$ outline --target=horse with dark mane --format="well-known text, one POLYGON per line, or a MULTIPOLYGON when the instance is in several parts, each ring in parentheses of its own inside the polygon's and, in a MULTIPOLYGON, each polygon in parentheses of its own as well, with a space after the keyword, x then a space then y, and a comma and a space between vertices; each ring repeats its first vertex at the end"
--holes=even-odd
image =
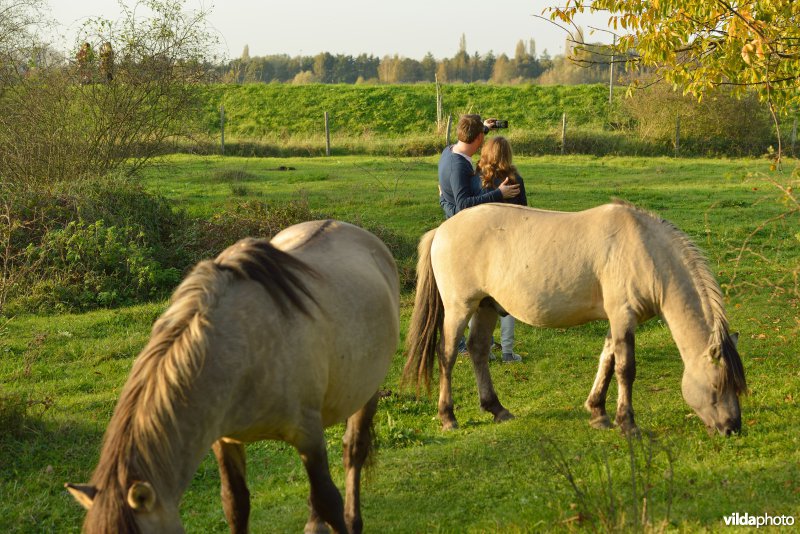
POLYGON ((499 314, 509 314, 528 324, 547 327, 568 327, 596 320, 608 320, 610 329, 600 356, 598 373, 585 405, 591 414, 591 424, 596 427, 612 426, 605 408, 607 389, 615 371, 618 385, 616 424, 625 432, 635 430, 631 388, 635 377, 634 334, 637 325, 658 315, 668 324, 684 363, 682 395, 709 429, 728 434, 741 430, 739 395, 747 392, 744 371, 736 346, 736 335, 730 335, 721 291, 703 256, 686 235, 669 222, 626 203, 618 202, 575 213, 548 211, 511 205, 487 204, 464 210, 424 235, 419 244, 417 293, 407 341, 406 379, 429 384, 437 354, 440 368, 438 413, 444 429, 457 427, 451 392, 451 377, 458 343, 470 318, 474 315, 467 345, 473 364, 482 408, 500 422, 513 416, 500 402, 494 389, 488 365, 491 336, 499 314))
POLYGON ((271 240, 245 239, 226 249, 216 259, 200 262, 175 291, 168 308, 154 324, 150 341, 135 361, 106 432, 99 462, 89 485, 66 485, 79 502, 88 509, 83 530, 90 533, 183 532, 178 505, 204 455, 213 447, 220 469, 224 511, 232 533, 247 532, 250 502, 245 477, 245 443, 267 439, 282 440, 297 448, 310 481, 310 516, 305 529, 314 531, 361 532, 360 474, 371 447, 371 425, 378 401, 377 391, 388 370, 399 340, 399 285, 395 261, 383 242, 369 232, 348 224, 329 220, 304 223, 285 229, 271 240), (347 490, 345 503, 330 476, 323 428, 345 420, 344 457, 347 490))

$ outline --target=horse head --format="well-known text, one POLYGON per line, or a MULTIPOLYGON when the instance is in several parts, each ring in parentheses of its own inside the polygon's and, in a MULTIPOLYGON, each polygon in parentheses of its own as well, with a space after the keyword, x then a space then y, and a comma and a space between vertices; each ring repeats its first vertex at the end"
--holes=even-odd
POLYGON ((682 393, 687 403, 692 407, 703 422, 711 435, 715 431, 727 436, 741 431, 741 414, 738 396, 746 391, 746 387, 737 348, 738 335, 725 336, 720 343, 712 343, 703 355, 685 368, 682 380, 682 393))
POLYGON ((111 490, 103 490, 91 485, 73 484, 65 484, 66 488, 87 511, 83 527, 84 533, 103 532, 138 533, 172 533, 176 534, 184 532, 180 519, 177 504, 167 503, 158 498, 156 491, 149 482, 135 481, 129 485, 127 491, 118 493, 111 490))

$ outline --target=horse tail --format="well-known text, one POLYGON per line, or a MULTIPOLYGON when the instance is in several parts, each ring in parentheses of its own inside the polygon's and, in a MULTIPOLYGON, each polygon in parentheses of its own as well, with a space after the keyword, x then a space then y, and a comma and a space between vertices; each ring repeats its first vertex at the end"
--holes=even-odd
POLYGON ((415 302, 406 342, 406 349, 407 359, 403 374, 403 383, 414 379, 419 393, 419 384, 424 381, 429 392, 430 383, 444 321, 444 308, 433 271, 431 259, 431 245, 437 229, 433 229, 422 236, 418 246, 417 281, 415 302))

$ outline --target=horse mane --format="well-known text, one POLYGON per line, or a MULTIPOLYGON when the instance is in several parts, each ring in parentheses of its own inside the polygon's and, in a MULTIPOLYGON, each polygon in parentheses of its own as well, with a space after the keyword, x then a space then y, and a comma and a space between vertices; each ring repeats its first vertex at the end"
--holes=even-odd
POLYGON ((620 199, 614 199, 612 203, 624 206, 653 220, 669 234, 671 242, 680 253, 683 263, 692 277, 695 287, 699 294, 712 319, 712 331, 709 341, 710 353, 713 358, 723 363, 725 368, 723 379, 719 385, 720 392, 732 386, 738 394, 745 393, 747 389, 742 361, 730 332, 721 289, 714 275, 709 267, 707 258, 695 243, 682 231, 672 223, 651 212, 620 199))
POLYGON ((149 342, 136 359, 106 432, 99 462, 92 477, 92 484, 98 489, 92 509, 101 511, 86 525, 87 531, 108 532, 138 532, 133 511, 126 503, 128 487, 134 480, 149 481, 156 487, 170 469, 174 451, 173 444, 167 437, 167 430, 176 423, 175 404, 185 401, 195 379, 203 367, 208 348, 209 316, 228 287, 236 281, 254 280, 264 287, 280 311, 285 314, 293 307, 306 315, 310 314, 308 302, 318 304, 301 277, 319 277, 310 266, 273 246, 266 240, 244 239, 225 250, 214 260, 201 261, 177 288, 171 298, 169 307, 154 324, 149 342))

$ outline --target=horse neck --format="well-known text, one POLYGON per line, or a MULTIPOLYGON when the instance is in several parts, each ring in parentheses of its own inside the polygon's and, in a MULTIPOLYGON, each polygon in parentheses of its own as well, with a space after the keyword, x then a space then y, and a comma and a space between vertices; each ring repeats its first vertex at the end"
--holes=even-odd
POLYGON ((93 481, 99 487, 117 486, 120 493, 125 495, 130 484, 135 480, 146 481, 152 484, 160 498, 177 504, 193 477, 194 472, 211 445, 213 432, 204 419, 191 416, 191 410, 186 406, 196 406, 195 396, 189 391, 179 406, 171 406, 169 414, 164 412, 165 406, 152 406, 135 385, 124 393, 110 424, 93 481))
POLYGON ((662 305, 662 315, 669 327, 675 342, 682 357, 685 361, 689 358, 696 357, 703 353, 708 346, 713 332, 713 320, 705 309, 703 303, 696 295, 692 297, 687 291, 664 298, 662 305))
POLYGON ((661 310, 684 360, 688 357, 696 357, 704 353, 711 342, 718 338, 727 328, 722 295, 717 283, 700 253, 687 239, 680 235, 674 242, 679 251, 671 266, 663 268, 665 279, 662 283, 661 310))

